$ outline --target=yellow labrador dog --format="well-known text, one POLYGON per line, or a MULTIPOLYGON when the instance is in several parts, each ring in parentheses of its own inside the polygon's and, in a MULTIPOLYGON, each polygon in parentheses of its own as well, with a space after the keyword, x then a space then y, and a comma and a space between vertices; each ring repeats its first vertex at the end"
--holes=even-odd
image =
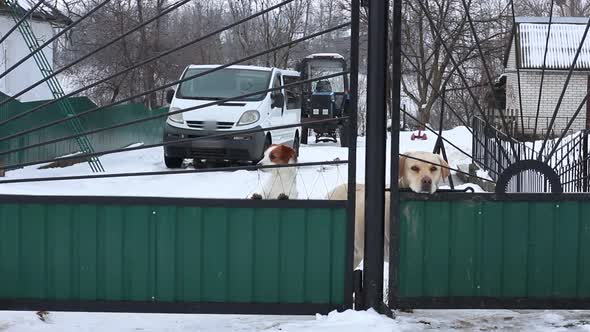
MULTIPOLYGON (((409 152, 404 155, 428 161, 426 162, 420 161, 400 156, 399 163, 399 184, 400 188, 408 188, 415 192, 432 194, 437 190, 439 186, 450 175, 447 162, 439 155, 426 152, 409 152)), ((364 244, 365 188, 364 184, 356 184, 355 220, 354 263, 355 269, 359 265, 364 255, 364 244)), ((390 201, 390 193, 385 193, 385 223, 384 254, 385 260, 389 261, 389 237, 390 233, 389 221, 390 213, 389 209, 390 201)), ((344 184, 337 187, 329 194, 328 199, 337 200, 347 200, 347 185, 344 184)))

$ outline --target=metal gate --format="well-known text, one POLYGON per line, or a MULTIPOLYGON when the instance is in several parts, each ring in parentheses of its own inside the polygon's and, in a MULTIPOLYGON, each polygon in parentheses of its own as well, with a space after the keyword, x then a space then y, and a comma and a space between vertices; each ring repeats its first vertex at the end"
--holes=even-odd
MULTIPOLYGON (((85 180, 118 177, 165 176, 177 174, 248 170, 254 171, 284 167, 323 167, 327 165, 347 165, 348 200, 257 200, 163 198, 159 197, 39 196, 0 195, 0 310, 41 310, 214 313, 311 314, 352 308, 353 289, 354 187, 356 180, 356 121, 358 76, 359 1, 353 0, 351 20, 295 37, 286 42, 207 70, 101 106, 93 105, 67 117, 43 117, 39 123, 14 127, 10 125, 50 110, 50 106, 169 55, 275 11, 281 13, 293 0, 278 1, 270 7, 264 6, 227 26, 205 33, 178 46, 132 64, 124 69, 72 92, 16 110, 17 98, 41 84, 50 84, 55 76, 186 4, 190 0, 180 0, 164 8, 155 15, 69 63, 23 90, 1 100, 0 139, 0 157, 23 153, 31 149, 40 149, 41 153, 35 157, 5 160, 0 167, 10 170, 49 163, 90 161, 106 155, 177 144, 186 144, 205 139, 232 139, 236 136, 264 131, 260 128, 196 137, 183 135, 177 139, 123 148, 108 146, 104 149, 58 158, 47 150, 74 139, 89 137, 92 144, 94 135, 164 120, 166 117, 262 94, 273 93, 282 94, 283 90, 338 76, 350 75, 350 91, 345 91, 343 114, 338 118, 306 122, 306 125, 329 124, 340 128, 348 147, 348 159, 281 165, 265 165, 231 166, 213 169, 174 170, 44 177, 0 179, 0 184, 85 180), (335 73, 274 85, 270 88, 221 99, 217 98, 203 105, 165 112, 151 112, 139 118, 121 117, 81 132, 64 133, 61 126, 75 120, 106 116, 104 110, 237 64, 252 62, 257 58, 339 30, 350 30, 350 67, 335 73), (38 138, 39 131, 49 131, 52 135, 38 138)), ((104 0, 55 35, 11 67, 0 72, 1 78, 105 6, 109 0, 104 0)), ((15 8, 15 28, 28 19, 44 1, 40 0, 31 8, 19 8, 19 3, 10 2, 15 8)), ((302 122, 265 128, 270 131, 302 127, 302 122)), ((296 131, 293 148, 298 145, 296 131)))

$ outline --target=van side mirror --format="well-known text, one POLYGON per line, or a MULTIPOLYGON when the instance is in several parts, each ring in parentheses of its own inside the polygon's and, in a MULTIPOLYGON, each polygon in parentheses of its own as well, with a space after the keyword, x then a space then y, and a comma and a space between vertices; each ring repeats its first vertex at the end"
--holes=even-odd
POLYGON ((283 108, 284 106, 285 97, 284 96, 281 92, 279 92, 272 95, 272 103, 271 107, 273 108, 277 107, 278 108, 283 108))
POLYGON ((170 89, 166 91, 166 100, 168 104, 171 104, 175 93, 175 91, 174 89, 170 89))

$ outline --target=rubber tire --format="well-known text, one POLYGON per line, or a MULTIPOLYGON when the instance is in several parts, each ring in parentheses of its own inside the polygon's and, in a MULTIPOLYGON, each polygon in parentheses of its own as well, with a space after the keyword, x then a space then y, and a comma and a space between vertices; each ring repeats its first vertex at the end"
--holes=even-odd
POLYGON ((261 156, 256 160, 252 160, 253 165, 254 164, 256 164, 259 162, 264 158, 264 154, 265 152, 272 143, 270 136, 267 135, 267 136, 264 143, 261 156))
POLYGON ((299 156, 299 152, 301 140, 300 139, 299 134, 300 133, 296 132, 293 143, 293 149, 295 150, 297 158, 299 156))
POLYGON ((350 134, 348 129, 347 126, 341 126, 339 130, 340 142, 340 146, 343 147, 349 147, 350 143, 350 138, 349 136, 350 134))
POLYGON ((302 132, 300 142, 302 144, 308 144, 309 129, 305 127, 302 127, 302 132))
POLYGON ((168 157, 164 156, 164 159, 166 167, 172 169, 176 169, 181 167, 184 160, 183 158, 168 157))

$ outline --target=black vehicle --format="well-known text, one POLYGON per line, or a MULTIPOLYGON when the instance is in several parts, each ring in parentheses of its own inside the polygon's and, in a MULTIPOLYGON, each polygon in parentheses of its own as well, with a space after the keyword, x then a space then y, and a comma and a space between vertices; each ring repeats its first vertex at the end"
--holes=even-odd
MULTIPOLYGON (((344 74, 341 76, 337 76, 324 80, 315 81, 304 85, 302 93, 302 123, 318 120, 326 119, 339 118, 348 115, 350 110, 349 95, 349 82, 348 75, 344 74)), ((338 54, 324 53, 326 54, 311 54, 300 62, 297 69, 301 74, 301 79, 306 80, 346 71, 347 65, 344 57, 338 54)), ((348 132, 344 122, 331 122, 333 123, 310 125, 303 125, 301 139, 301 143, 307 144, 310 128, 315 132, 315 142, 330 141, 337 142, 337 134, 340 133, 340 144, 344 147, 348 146, 348 132)))

